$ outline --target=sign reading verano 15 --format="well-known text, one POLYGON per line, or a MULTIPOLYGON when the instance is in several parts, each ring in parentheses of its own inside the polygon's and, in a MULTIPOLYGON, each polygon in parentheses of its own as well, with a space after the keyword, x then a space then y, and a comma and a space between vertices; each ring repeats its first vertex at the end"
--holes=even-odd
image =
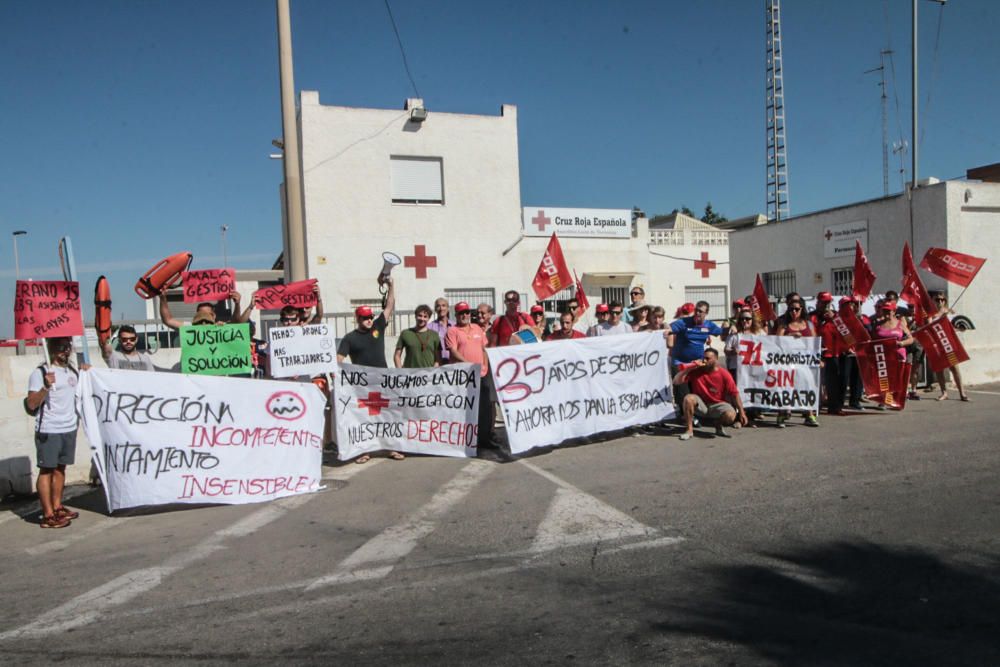
POLYGON ((631 209, 582 209, 539 206, 537 207, 524 207, 522 213, 522 229, 525 236, 549 237, 554 232, 564 237, 630 238, 632 233, 631 209))

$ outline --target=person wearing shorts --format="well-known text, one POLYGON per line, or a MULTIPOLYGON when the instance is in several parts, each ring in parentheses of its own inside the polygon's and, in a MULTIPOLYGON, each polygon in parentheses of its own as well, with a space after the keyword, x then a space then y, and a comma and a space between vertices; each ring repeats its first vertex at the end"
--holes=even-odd
POLYGON ((68 509, 62 503, 66 466, 75 463, 76 441, 78 422, 75 404, 75 396, 79 373, 70 363, 73 347, 71 337, 47 339, 50 363, 41 365, 30 373, 25 408, 36 417, 35 441, 38 472, 36 487, 42 509, 41 528, 65 528, 75 519, 79 517, 79 513, 68 509))
POLYGON ((681 441, 693 438, 693 424, 695 416, 704 419, 711 419, 715 425, 716 435, 720 437, 731 437, 724 428, 737 422, 742 426, 749 422, 742 404, 740 394, 731 375, 718 364, 718 352, 713 348, 706 348, 702 359, 683 366, 674 378, 674 385, 688 383, 690 391, 683 399, 682 406, 686 430, 680 436, 681 441))

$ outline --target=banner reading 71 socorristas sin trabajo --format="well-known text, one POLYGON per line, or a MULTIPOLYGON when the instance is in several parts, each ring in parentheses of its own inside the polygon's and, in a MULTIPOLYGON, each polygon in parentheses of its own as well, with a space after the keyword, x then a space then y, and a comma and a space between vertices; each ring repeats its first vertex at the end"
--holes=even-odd
POLYGON ((820 406, 820 387, 821 339, 817 337, 804 337, 753 335, 740 335, 739 340, 737 382, 745 408, 751 407, 805 411, 818 411, 820 406))
POLYGON ((318 490, 321 482, 325 397, 313 384, 144 372, 92 369, 82 372, 77 391, 78 404, 110 510, 139 506, 178 503, 250 503, 318 490))

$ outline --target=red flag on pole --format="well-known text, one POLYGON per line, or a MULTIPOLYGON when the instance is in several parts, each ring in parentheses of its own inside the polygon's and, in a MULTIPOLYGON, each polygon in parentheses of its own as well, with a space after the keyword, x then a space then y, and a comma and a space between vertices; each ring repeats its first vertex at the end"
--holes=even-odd
POLYGON ((886 406, 902 409, 905 404, 908 385, 910 365, 902 361, 897 352, 897 342, 893 339, 880 339, 858 344, 855 349, 866 396, 886 406))
POLYGON ((865 343, 870 340, 870 335, 857 315, 848 303, 846 303, 840 307, 839 312, 833 317, 832 321, 836 330, 847 348, 853 348, 859 344, 865 343))
POLYGON ((854 265, 852 289, 853 298, 863 301, 870 295, 876 278, 876 274, 872 270, 862 248, 860 241, 856 241, 855 261, 854 265))
POLYGON ((566 263, 556 234, 553 233, 533 281, 532 286, 538 299, 543 300, 564 289, 574 282, 566 263))
POLYGON ((916 269, 908 243, 904 243, 902 259, 902 289, 899 296, 913 307, 915 318, 918 324, 924 324, 927 320, 927 314, 935 311, 936 307, 927 290, 923 284, 916 269))
POLYGON ((576 287, 574 297, 576 298, 578 305, 577 313, 573 314, 577 317, 581 317, 586 312, 590 305, 583 288, 582 283, 574 269, 575 285, 576 287))
POLYGON ((959 340, 955 329, 946 316, 932 322, 925 327, 917 330, 913 334, 926 352, 928 363, 932 371, 939 372, 968 360, 969 356, 959 340))
POLYGON ((927 250, 920 264, 921 267, 933 274, 967 288, 985 262, 986 258, 980 258, 942 248, 936 248, 932 247, 927 250))
POLYGON ((769 297, 759 274, 756 276, 756 283, 748 306, 752 313, 756 324, 762 327, 766 327, 766 323, 778 319, 771 304, 769 297))

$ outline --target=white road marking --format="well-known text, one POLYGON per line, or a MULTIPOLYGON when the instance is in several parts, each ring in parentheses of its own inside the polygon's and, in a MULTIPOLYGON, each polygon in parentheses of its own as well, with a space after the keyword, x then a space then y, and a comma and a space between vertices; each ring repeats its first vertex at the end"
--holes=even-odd
POLYGON ((327 480, 335 480, 344 481, 365 470, 384 462, 389 459, 383 458, 372 458, 365 464, 355 464, 345 465, 334 468, 327 473, 323 475, 322 479, 327 480))
POLYGON ((381 563, 389 565, 384 576, 391 572, 393 565, 411 552, 420 540, 432 532, 441 516, 467 497, 472 490, 495 469, 495 465, 474 460, 468 464, 451 480, 438 490, 431 500, 403 521, 387 528, 360 547, 339 564, 333 573, 315 579, 305 590, 309 591, 340 581, 344 574, 372 563, 381 563))
POLYGON ((225 548, 224 542, 229 538, 246 536, 315 498, 319 494, 305 494, 275 500, 230 526, 214 533, 189 549, 169 558, 160 565, 129 572, 78 596, 55 608, 42 614, 30 623, 0 634, 0 641, 19 638, 36 637, 59 633, 98 621, 109 609, 119 606, 156 587, 167 577, 225 548))
POLYGON ((656 530, 643 524, 596 498, 580 491, 561 487, 557 490, 544 518, 538 527, 531 549, 535 552, 545 552, 564 547, 587 543, 591 544, 631 537, 657 535, 656 530))
POLYGON ((968 389, 967 392, 968 393, 984 394, 1000 396, 1000 392, 987 391, 983 390, 976 390, 968 389))

